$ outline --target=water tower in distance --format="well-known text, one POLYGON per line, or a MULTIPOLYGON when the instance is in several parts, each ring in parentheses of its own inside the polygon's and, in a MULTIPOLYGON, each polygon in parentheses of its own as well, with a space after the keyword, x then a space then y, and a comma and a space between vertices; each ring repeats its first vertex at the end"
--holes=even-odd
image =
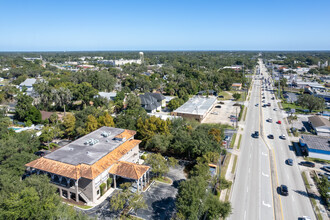
POLYGON ((144 53, 143 52, 139 52, 141 63, 142 64, 144 64, 144 53))

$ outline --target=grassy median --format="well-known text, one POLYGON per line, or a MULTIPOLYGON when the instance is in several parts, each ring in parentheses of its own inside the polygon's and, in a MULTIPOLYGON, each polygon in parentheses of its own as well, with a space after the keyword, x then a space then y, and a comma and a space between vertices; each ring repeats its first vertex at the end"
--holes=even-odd
POLYGON ((234 159, 232 168, 231 173, 234 174, 236 167, 238 156, 236 155, 234 155, 234 159))
POLYGON ((242 136, 242 134, 240 134, 237 147, 237 150, 239 150, 241 142, 242 136))

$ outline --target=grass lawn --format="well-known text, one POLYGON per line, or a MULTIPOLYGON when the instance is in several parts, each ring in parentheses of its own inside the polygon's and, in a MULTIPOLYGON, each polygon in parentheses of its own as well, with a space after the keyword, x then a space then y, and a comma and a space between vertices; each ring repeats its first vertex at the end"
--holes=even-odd
POLYGON ((87 206, 83 205, 74 205, 82 209, 89 209, 93 207, 91 206, 89 206, 85 205, 87 206))
POLYGON ((231 173, 234 174, 236 168, 237 160, 238 156, 236 155, 234 155, 234 160, 232 168, 231 173))
POLYGON ((244 113, 243 120, 244 122, 246 119, 247 111, 248 109, 244 107, 245 111, 244 113))
POLYGON ((238 142, 237 150, 239 150, 241 142, 242 136, 242 134, 240 134, 238 142))
POLYGON ((308 161, 315 162, 317 163, 330 164, 330 160, 327 160, 315 158, 306 157, 308 158, 304 158, 308 161))
POLYGON ((165 183, 170 184, 172 184, 173 181, 171 179, 167 177, 154 177, 153 180, 165 183))
POLYGON ((218 93, 218 96, 223 96, 225 97, 220 99, 222 100, 225 100, 232 99, 232 95, 226 91, 221 91, 223 92, 218 93))
POLYGON ((234 146, 237 133, 234 133, 232 137, 232 140, 230 146, 231 150, 234 146))
POLYGON ((307 179, 305 172, 302 172, 302 175, 305 185, 308 190, 310 190, 310 186, 307 179))
POLYGON ((221 167, 221 177, 225 178, 225 177, 227 170, 228 166, 231 156, 230 152, 229 154, 228 152, 224 163, 221 167))

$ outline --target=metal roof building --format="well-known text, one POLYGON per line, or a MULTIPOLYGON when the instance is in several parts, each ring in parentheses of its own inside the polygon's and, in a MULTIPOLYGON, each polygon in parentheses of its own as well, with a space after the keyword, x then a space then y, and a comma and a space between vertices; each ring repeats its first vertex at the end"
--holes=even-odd
POLYGON ((217 97, 212 97, 214 96, 208 97, 204 97, 196 96, 190 99, 180 107, 174 111, 173 110, 173 115, 179 116, 190 119, 194 119, 200 122, 205 118, 207 114, 213 107, 217 101, 217 97))
POLYGON ((309 157, 316 158, 324 159, 326 160, 330 160, 330 139, 329 137, 325 137, 312 135, 302 135, 302 137, 299 141, 302 147, 307 147, 309 157))

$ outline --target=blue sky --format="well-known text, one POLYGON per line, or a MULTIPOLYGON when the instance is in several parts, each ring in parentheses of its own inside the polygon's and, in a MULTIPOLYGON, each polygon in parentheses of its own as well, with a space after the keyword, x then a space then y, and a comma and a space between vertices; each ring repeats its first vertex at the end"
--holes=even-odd
POLYGON ((217 0, 213 1, 203 0, 161 0, 143 1, 119 0, 115 1, 107 0, 80 1, 68 0, 44 1, 32 0, 26 1, 0 0, 0 51, 41 51, 100 50, 330 50, 330 0, 217 0))

